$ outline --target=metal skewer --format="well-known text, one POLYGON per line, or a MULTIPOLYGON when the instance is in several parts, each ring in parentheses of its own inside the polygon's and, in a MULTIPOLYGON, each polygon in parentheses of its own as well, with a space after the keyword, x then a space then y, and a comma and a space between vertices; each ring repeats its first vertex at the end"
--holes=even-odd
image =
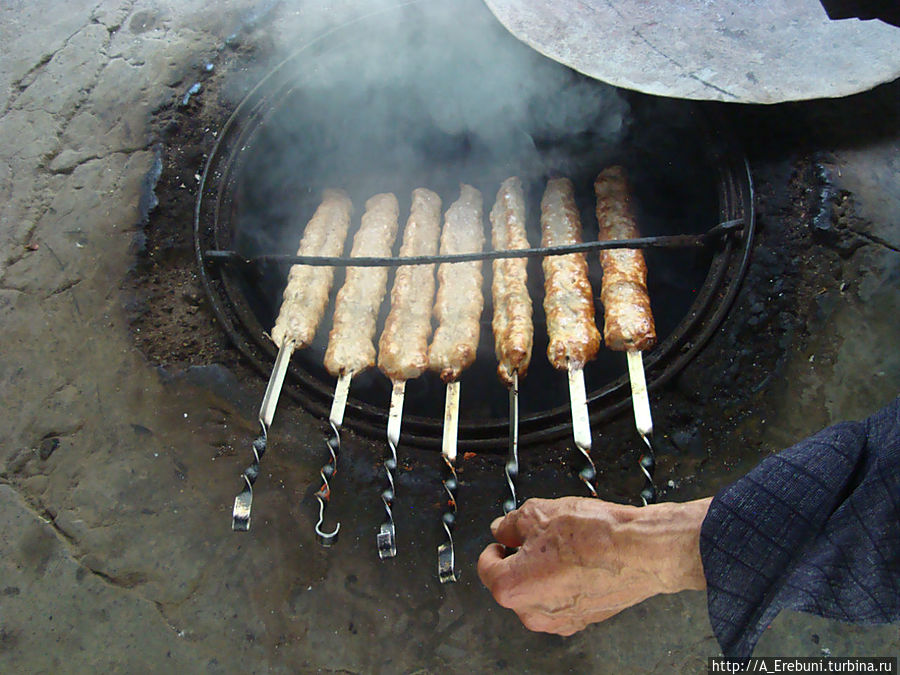
POLYGON ((258 417, 262 432, 252 443, 253 461, 242 473, 244 484, 242 491, 234 498, 232 529, 236 531, 249 531, 253 494, 253 487, 260 473, 260 461, 267 448, 267 434, 273 419, 289 362, 294 349, 294 341, 284 341, 281 345, 272 370, 262 402, 258 417))
POLYGON ((584 457, 588 464, 578 474, 581 481, 586 485, 592 496, 597 497, 598 493, 592 482, 596 479, 596 468, 590 456, 591 444, 591 434, 590 423, 587 405, 583 368, 574 366, 570 363, 568 367, 568 379, 574 441, 577 448, 584 457))
POLYGON ((448 541, 438 546, 438 576, 441 583, 456 582, 460 577, 455 565, 455 556, 452 532, 455 525, 457 510, 456 491, 458 487, 458 479, 454 464, 456 459, 459 415, 460 382, 455 381, 447 383, 442 444, 442 456, 448 475, 443 481, 443 487, 447 494, 449 510, 442 515, 442 522, 448 541))
POLYGON ((400 436, 406 381, 394 381, 392 390, 387 429, 387 438, 390 455, 384 462, 385 471, 387 478, 388 486, 382 493, 382 498, 387 516, 387 521, 383 523, 377 536, 377 549, 381 559, 393 557, 397 554, 394 522, 392 509, 396 494, 396 484, 394 474, 398 467, 397 448, 400 436))
POLYGON ((337 381, 331 409, 329 417, 329 421, 333 434, 326 442, 326 446, 329 451, 330 459, 320 470, 322 485, 315 495, 319 503, 319 517, 315 527, 315 531, 320 544, 327 547, 332 545, 337 541, 341 523, 337 523, 333 531, 329 532, 323 531, 324 513, 331 496, 331 487, 329 482, 337 473, 338 454, 340 450, 340 429, 342 424, 353 373, 348 372, 340 375, 337 381))
POLYGON ((647 447, 647 452, 641 455, 639 462, 640 468, 646 479, 646 484, 640 495, 644 505, 654 502, 656 498, 656 490, 653 480, 653 474, 655 467, 655 456, 652 439, 653 435, 653 425, 641 351, 627 351, 627 358, 635 422, 637 430, 647 447))
POLYGON ((518 372, 513 370, 512 379, 512 384, 509 390, 509 443, 508 456, 505 468, 505 473, 510 491, 511 497, 503 503, 503 511, 505 515, 518 508, 518 500, 514 481, 518 474, 519 469, 518 458, 518 372))

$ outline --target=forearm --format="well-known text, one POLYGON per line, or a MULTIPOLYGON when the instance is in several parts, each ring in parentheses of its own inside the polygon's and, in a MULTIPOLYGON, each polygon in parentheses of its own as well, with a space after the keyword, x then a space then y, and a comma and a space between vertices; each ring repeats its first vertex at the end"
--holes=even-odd
POLYGON ((600 570, 607 570, 611 563, 609 554, 613 552, 617 562, 616 573, 621 575, 632 574, 643 578, 652 594, 678 592, 682 590, 701 590, 706 587, 700 552, 700 531, 711 501, 707 498, 684 503, 660 503, 638 508, 585 498, 576 500, 580 511, 584 513, 583 540, 578 546, 584 549, 584 560, 594 562, 600 570))
POLYGON ((864 422, 837 424, 770 458, 715 496, 701 534, 701 547, 707 580, 710 621, 725 655, 748 657, 764 629, 782 609, 788 608, 854 622, 886 622, 900 618, 900 503, 900 408, 897 401, 864 422))
POLYGON ((707 498, 684 503, 662 503, 636 509, 638 528, 637 536, 645 542, 651 542, 657 556, 662 593, 673 593, 685 590, 702 590, 707 587, 700 552, 700 531, 712 499, 707 498))

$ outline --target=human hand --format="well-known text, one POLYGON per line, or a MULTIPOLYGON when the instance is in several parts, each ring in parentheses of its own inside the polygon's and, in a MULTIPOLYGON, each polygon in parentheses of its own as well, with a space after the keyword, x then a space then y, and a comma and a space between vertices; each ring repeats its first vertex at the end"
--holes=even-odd
POLYGON ((570 635, 659 593, 672 593, 688 589, 703 590, 706 586, 699 549, 699 535, 711 498, 684 503, 664 503, 638 507, 626 506, 590 498, 568 497, 554 500, 530 499, 522 507, 493 522, 490 529, 499 543, 489 544, 478 560, 478 574, 499 604, 514 610, 528 630, 570 635))

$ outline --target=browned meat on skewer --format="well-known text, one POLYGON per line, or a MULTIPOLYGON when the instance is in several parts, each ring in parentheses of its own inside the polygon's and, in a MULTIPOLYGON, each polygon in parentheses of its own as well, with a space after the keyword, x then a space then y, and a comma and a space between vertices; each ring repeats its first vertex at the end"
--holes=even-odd
MULTIPOLYGON (((647 269, 642 251, 638 249, 601 250, 600 259, 603 269, 601 297, 605 313, 604 336, 606 347, 618 351, 646 351, 656 343, 656 331, 647 288, 647 269)), ((630 200, 629 188, 626 173, 621 166, 612 166, 601 172, 595 182, 596 210, 599 227, 599 240, 614 240, 640 237, 630 200)))
MULTIPOLYGON (((375 365, 376 350, 373 340, 379 311, 386 289, 388 267, 348 267, 344 284, 336 297, 333 324, 323 364, 331 375, 338 376, 347 373, 359 373, 375 365)), ((394 194, 385 193, 372 196, 366 203, 366 210, 362 218, 360 228, 354 238, 351 257, 369 256, 390 257, 398 228, 399 205, 394 194)))
MULTIPOLYGON (((532 303, 527 288, 527 261, 524 257, 494 260, 492 288, 494 308, 493 315, 493 328, 495 343, 495 351, 498 361, 498 376, 508 386, 512 386, 514 372, 521 378, 526 374, 531 357, 533 342, 532 303)), ((502 183, 490 214, 493 247, 497 250, 522 249, 529 247, 525 227, 525 202, 521 182, 517 177, 511 177, 502 183)))
MULTIPOLYGON (((285 342, 293 342, 293 348, 307 347, 312 341, 326 309, 335 271, 329 266, 317 267, 301 265, 293 265, 290 270, 279 313, 271 335, 273 342, 280 347, 285 342)), ((344 191, 329 189, 323 192, 322 202, 306 226, 297 252, 297 256, 340 256, 343 251, 352 212, 352 202, 344 191)))
MULTIPOLYGON (((394 383, 416 378, 426 370, 428 365, 427 348, 431 330, 431 317, 435 288, 434 265, 409 265, 398 267, 391 293, 391 307, 379 343, 378 366, 394 383)), ((410 215, 407 222, 399 255, 405 257, 436 254, 440 232, 441 198, 435 193, 422 187, 413 191, 410 215)))
MULTIPOLYGON (((480 318, 483 308, 481 261, 441 264, 438 269, 439 286, 434 311, 438 324, 428 354, 429 368, 438 371, 443 382, 452 382, 474 362, 480 334, 480 318)), ((440 247, 440 254, 480 253, 484 243, 482 194, 470 185, 461 185, 461 195, 446 212, 440 247)))
MULTIPOLYGON (((548 358, 554 367, 561 370, 580 368, 595 357, 599 349, 600 335, 595 324, 593 293, 588 276, 588 267, 584 253, 545 257, 542 263, 545 279, 544 307, 549 335, 548 358)), ((549 180, 541 202, 542 247, 579 243, 583 240, 580 218, 575 203, 572 183, 567 177, 549 180)))

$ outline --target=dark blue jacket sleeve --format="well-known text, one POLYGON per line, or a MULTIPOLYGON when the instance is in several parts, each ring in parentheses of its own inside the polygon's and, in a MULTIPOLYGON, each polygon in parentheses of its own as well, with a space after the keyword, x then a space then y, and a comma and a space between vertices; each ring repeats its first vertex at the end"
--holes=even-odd
POLYGON ((744 477, 715 495, 701 530, 700 548, 707 585, 710 622, 725 656, 738 657, 749 656, 765 628, 783 608, 804 611, 839 620, 863 623, 885 623, 900 620, 900 398, 865 421, 837 424, 766 460, 744 477))

